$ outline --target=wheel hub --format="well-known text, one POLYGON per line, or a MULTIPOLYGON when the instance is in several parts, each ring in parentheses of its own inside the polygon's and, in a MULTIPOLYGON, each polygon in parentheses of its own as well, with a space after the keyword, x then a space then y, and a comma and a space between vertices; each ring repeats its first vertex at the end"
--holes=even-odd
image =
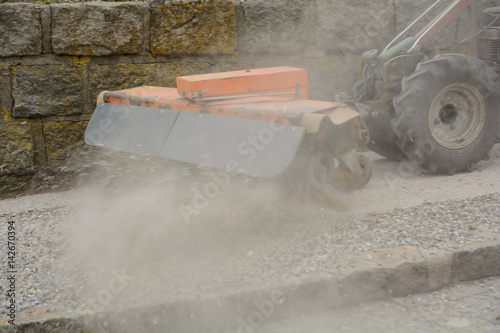
POLYGON ((458 115, 458 111, 454 104, 445 104, 441 109, 439 113, 439 117, 440 121, 444 124, 449 125, 453 124, 457 119, 458 115))
POLYGON ((484 127, 486 119, 486 107, 484 99, 479 91, 473 86, 467 83, 460 82, 450 84, 444 87, 436 94, 431 103, 428 114, 428 124, 431 135, 437 143, 445 148, 456 150, 466 147, 473 143, 480 135, 484 127))

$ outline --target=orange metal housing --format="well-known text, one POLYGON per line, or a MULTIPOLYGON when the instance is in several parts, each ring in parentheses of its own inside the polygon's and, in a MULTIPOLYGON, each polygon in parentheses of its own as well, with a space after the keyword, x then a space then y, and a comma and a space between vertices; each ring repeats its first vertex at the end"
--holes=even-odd
POLYGON ((209 114, 230 117, 244 118, 289 125, 305 127, 309 133, 317 132, 323 120, 327 117, 333 125, 339 125, 351 121, 362 123, 359 113, 340 103, 310 100, 306 99, 307 95, 307 74, 306 70, 290 67, 254 69, 247 71, 239 71, 178 77, 178 88, 169 88, 145 86, 117 91, 105 91, 98 97, 98 102, 146 107, 209 114), (293 92, 296 88, 296 83, 301 94, 281 95, 281 92, 293 92), (205 91, 200 100, 198 90, 205 91))
MULTIPOLYGON (((203 98, 210 98, 226 96, 235 96, 276 93, 293 93, 296 88, 300 90, 299 98, 303 99, 307 99, 307 70, 291 67, 283 66, 281 67, 265 68, 218 73, 214 73, 177 77, 177 91, 179 95, 192 100, 196 100, 200 97, 199 92, 202 92, 203 98)), ((294 98, 293 94, 281 95, 279 97, 294 98)))
POLYGON ((236 100, 228 100, 199 104, 178 95, 176 88, 169 88, 144 86, 118 91, 107 91, 102 94, 103 101, 107 103, 140 106, 154 108, 159 108, 210 114, 275 122, 287 125, 301 125, 303 115, 311 113, 322 112, 338 108, 343 105, 339 103, 299 99, 294 99, 275 97, 252 97, 240 98, 236 100))

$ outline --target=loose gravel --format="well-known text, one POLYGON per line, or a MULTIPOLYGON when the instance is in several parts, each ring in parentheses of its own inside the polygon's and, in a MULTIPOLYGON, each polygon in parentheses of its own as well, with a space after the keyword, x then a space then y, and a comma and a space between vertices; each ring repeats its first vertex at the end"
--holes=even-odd
MULTIPOLYGON (((6 221, 14 221, 17 229, 17 254, 19 270, 18 299, 21 321, 38 311, 57 314, 167 301, 195 294, 212 294, 249 286, 263 286, 287 273, 298 277, 314 272, 334 272, 337 262, 343 255, 403 246, 415 246, 426 252, 455 249, 464 245, 500 238, 500 192, 459 200, 451 200, 398 209, 383 213, 353 214, 287 204, 250 192, 255 200, 242 201, 232 194, 211 203, 211 207, 197 215, 198 220, 190 224, 180 221, 169 204, 168 193, 149 190, 146 195, 138 190, 133 193, 118 195, 113 199, 93 193, 91 200, 87 191, 69 194, 79 200, 47 209, 40 208, 0 214, 2 235, 6 235, 6 221), (221 202, 226 209, 220 209, 221 202)), ((5 284, 0 284, 0 294, 5 297, 5 284)), ((0 238, 1 248, 5 248, 5 237, 0 238)))

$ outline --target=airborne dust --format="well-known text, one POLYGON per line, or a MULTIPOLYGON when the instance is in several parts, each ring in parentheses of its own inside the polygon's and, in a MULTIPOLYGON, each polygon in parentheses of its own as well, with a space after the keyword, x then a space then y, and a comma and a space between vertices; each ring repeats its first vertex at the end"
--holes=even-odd
MULTIPOLYGON (((307 242, 299 246, 299 253, 292 254, 285 244, 287 235, 300 238, 304 228, 322 228, 321 224, 307 225, 308 221, 317 217, 318 213, 327 214, 323 208, 300 206, 279 182, 257 179, 154 158, 111 151, 97 151, 98 158, 86 175, 82 191, 81 208, 72 231, 71 251, 73 260, 79 265, 86 281, 86 310, 106 313, 118 309, 128 310, 141 305, 167 304, 191 297, 198 298, 231 293, 243 288, 258 288, 285 280, 300 281, 300 276, 316 268, 314 263, 308 263, 307 242)), ((238 317, 247 315, 235 309, 224 309, 226 315, 225 324, 234 329, 239 327, 238 317)), ((218 320, 198 318, 194 321, 205 327, 219 327, 218 320)), ((195 330, 186 318, 186 331, 195 330)), ((131 315, 126 325, 137 324, 131 315)))

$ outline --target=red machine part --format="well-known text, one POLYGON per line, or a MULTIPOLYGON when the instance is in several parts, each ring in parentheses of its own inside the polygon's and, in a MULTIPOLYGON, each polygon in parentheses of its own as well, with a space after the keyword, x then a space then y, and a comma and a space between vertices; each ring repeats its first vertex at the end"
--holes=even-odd
POLYGON ((297 68, 283 66, 279 67, 266 68, 243 70, 219 73, 212 73, 178 77, 177 80, 177 91, 179 95, 194 101, 204 98, 216 98, 220 97, 271 94, 285 93, 279 97, 307 99, 307 71, 297 68), (301 92, 296 97, 294 93, 296 89, 301 92))

